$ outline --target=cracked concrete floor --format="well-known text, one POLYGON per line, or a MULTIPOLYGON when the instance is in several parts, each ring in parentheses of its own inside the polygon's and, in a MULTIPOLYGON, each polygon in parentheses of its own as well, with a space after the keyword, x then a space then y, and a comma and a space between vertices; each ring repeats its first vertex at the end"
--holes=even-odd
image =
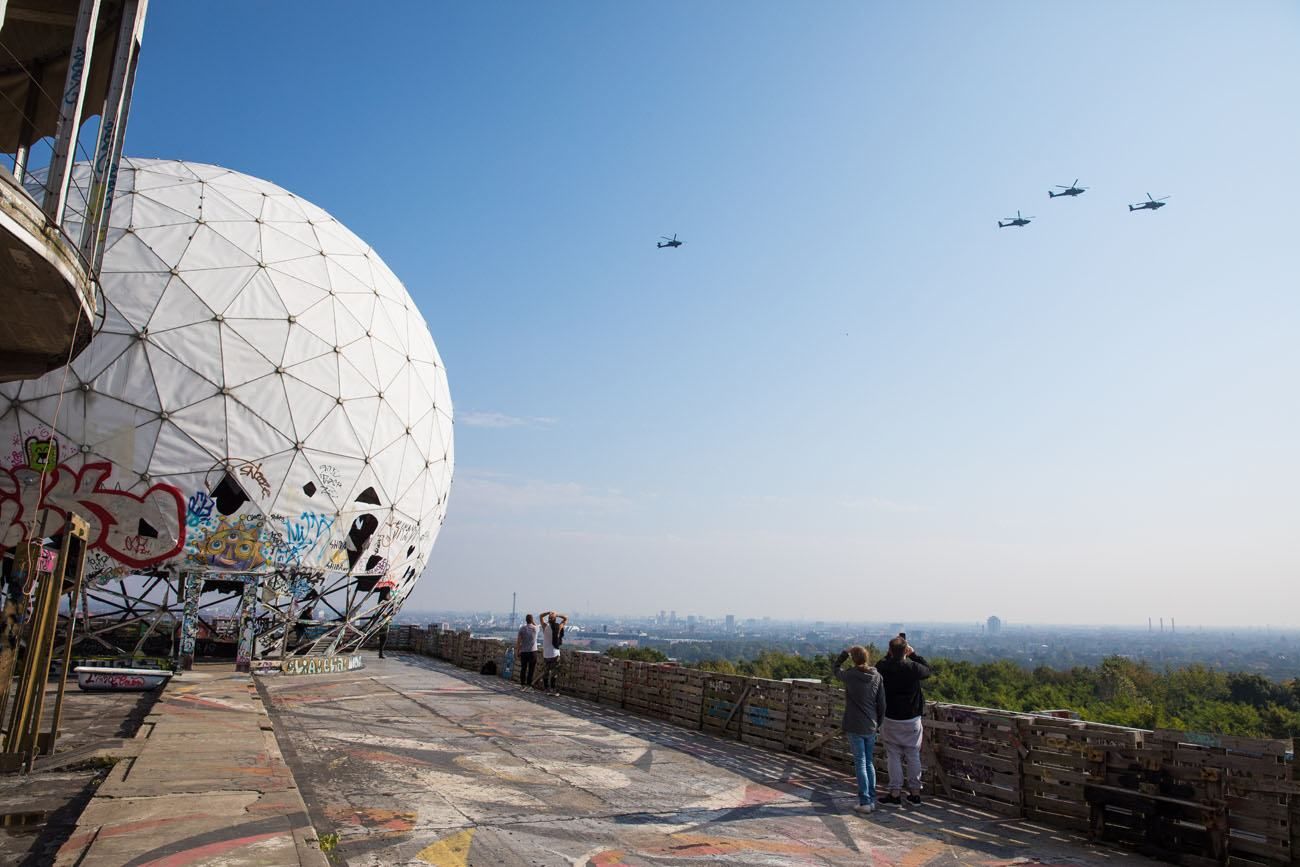
POLYGON ((752 865, 983 865, 1034 862, 1059 865, 1153 864, 1146 858, 1089 845, 1083 839, 1027 822, 1010 822, 961 805, 936 801, 860 817, 852 812, 854 786, 850 777, 792 755, 770 752, 671 726, 583 700, 542 696, 423 657, 403 655, 381 661, 369 656, 364 671, 312 678, 282 677, 259 680, 279 740, 320 834, 337 833, 341 841, 334 857, 351 865, 430 864, 457 865, 658 865, 709 862, 752 865))

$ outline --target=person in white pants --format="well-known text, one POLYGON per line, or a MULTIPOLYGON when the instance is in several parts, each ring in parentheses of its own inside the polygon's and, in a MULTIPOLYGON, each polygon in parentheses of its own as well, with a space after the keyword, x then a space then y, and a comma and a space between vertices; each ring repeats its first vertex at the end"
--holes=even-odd
POLYGON ((922 771, 920 753, 923 735, 922 715, 924 710, 924 698, 920 682, 930 677, 931 670, 927 662, 908 644, 904 633, 890 641, 888 655, 875 666, 884 681, 886 704, 886 715, 880 730, 880 739, 886 746, 889 793, 879 801, 887 805, 901 805, 902 789, 907 788, 909 804, 921 804, 921 781, 922 771))

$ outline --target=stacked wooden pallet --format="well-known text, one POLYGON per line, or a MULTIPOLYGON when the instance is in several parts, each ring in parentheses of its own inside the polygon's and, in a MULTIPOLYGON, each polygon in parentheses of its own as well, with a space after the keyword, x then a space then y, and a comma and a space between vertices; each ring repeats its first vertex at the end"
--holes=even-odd
POLYGON ((1024 746, 1022 765, 1025 815, 1044 822, 1085 832, 1090 830, 1092 812, 1085 796, 1085 785, 1104 783, 1106 768, 1113 763, 1134 760, 1142 742, 1142 733, 1138 730, 1056 718, 1035 716, 1023 720, 1020 725, 1021 739, 1024 746))
POLYGON ((599 682, 598 701, 603 704, 621 707, 623 703, 623 694, 624 672, 627 665, 627 661, 606 657, 601 657, 599 671, 599 682))
POLYGON ((583 699, 597 700, 600 690, 600 654, 592 651, 578 651, 568 655, 561 668, 560 681, 561 691, 583 699))
POLYGON ((733 675, 707 673, 703 683, 702 704, 702 730, 725 737, 738 738, 740 734, 740 716, 748 691, 749 678, 733 675))
POLYGON ((792 684, 779 681, 753 678, 748 680, 745 699, 741 714, 740 737, 743 742, 779 751, 785 749, 787 724, 792 684))
POLYGON ((811 755, 840 766, 849 761, 850 750, 842 732, 841 724, 844 707, 843 691, 824 684, 797 682, 792 684, 788 700, 786 730, 786 748, 794 752, 811 755))
POLYGON ((674 667, 665 672, 667 710, 666 719, 675 725, 699 731, 702 724, 701 718, 703 705, 704 685, 707 677, 705 673, 693 669, 674 667))
POLYGON ((668 718, 668 707, 665 674, 669 669, 662 665, 640 662, 628 662, 624 670, 623 691, 623 706, 627 709, 650 718, 663 719, 668 718))
POLYGON ((1105 786, 1089 786, 1088 797, 1094 808, 1094 834, 1186 863, 1283 864, 1294 858, 1291 812, 1300 790, 1292 778, 1294 771, 1287 758, 1290 742, 1158 730, 1146 734, 1135 761, 1108 766, 1105 786))
POLYGON ((1020 727, 1025 718, 1016 714, 991 712, 982 709, 948 705, 931 705, 926 723, 926 737, 923 742, 923 762, 929 766, 933 786, 947 796, 1005 816, 1020 816, 1022 812, 1022 783, 1020 764, 1024 749, 1020 727))

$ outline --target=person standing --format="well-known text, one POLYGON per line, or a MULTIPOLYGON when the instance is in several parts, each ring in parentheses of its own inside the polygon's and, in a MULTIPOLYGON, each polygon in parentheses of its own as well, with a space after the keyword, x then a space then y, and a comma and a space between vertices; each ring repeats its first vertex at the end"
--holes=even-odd
POLYGON ((544 690, 552 695, 558 696, 557 678, 560 661, 560 650, 567 623, 567 615, 549 611, 541 614, 542 647, 544 668, 543 675, 544 690))
POLYGON ((389 636, 389 630, 391 625, 391 621, 385 624, 378 638, 378 659, 385 659, 385 651, 389 636))
POLYGON ((525 616, 525 622, 518 631, 515 646, 515 657, 519 662, 521 687, 525 690, 531 690, 535 670, 538 639, 538 628, 534 621, 534 616, 530 613, 525 616))
POLYGON ((920 752, 923 735, 922 715, 924 708, 924 697, 920 683, 931 676, 931 670, 925 659, 915 652, 902 632, 890 641, 887 656, 878 663, 877 670, 883 679, 886 702, 886 712, 880 735, 887 751, 889 794, 880 801, 888 805, 900 805, 902 789, 907 788, 909 804, 921 804, 921 769, 920 752))
POLYGON ((872 813, 876 808, 876 778, 873 758, 878 729, 886 713, 886 700, 884 682, 880 674, 871 665, 868 651, 861 646, 856 645, 841 652, 832 667, 832 673, 844 686, 846 697, 842 728, 852 750, 858 785, 858 803, 853 809, 862 814, 872 813), (843 670, 843 663, 852 658, 853 667, 843 670))

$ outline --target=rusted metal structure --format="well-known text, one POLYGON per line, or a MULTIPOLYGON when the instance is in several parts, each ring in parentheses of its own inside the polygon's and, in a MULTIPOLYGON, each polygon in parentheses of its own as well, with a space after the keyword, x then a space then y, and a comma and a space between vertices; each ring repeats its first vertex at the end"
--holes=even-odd
MULTIPOLYGON (((76 618, 69 620, 69 632, 65 637, 62 660, 58 664, 59 677, 50 730, 44 734, 40 730, 44 709, 47 682, 51 668, 56 662, 56 633, 60 601, 66 593, 69 611, 75 612, 81 591, 89 534, 86 522, 73 514, 67 520, 62 532, 57 557, 48 569, 43 567, 40 543, 27 543, 23 566, 30 578, 30 588, 22 597, 30 600, 22 638, 21 672, 16 683, 0 756, 0 770, 30 770, 36 755, 52 753, 57 739, 73 640, 72 628, 76 618)), ((7 698, 10 672, 0 672, 7 698)), ((0 714, 5 703, 0 698, 0 714)))
POLYGON ((0 0, 0 152, 7 158, 0 161, 0 305, 6 312, 0 320, 0 382, 29 378, 58 368, 85 348, 94 329, 98 269, 104 249, 116 170, 121 153, 148 0, 0 0), (74 180, 73 164, 84 161, 90 168, 74 180))

